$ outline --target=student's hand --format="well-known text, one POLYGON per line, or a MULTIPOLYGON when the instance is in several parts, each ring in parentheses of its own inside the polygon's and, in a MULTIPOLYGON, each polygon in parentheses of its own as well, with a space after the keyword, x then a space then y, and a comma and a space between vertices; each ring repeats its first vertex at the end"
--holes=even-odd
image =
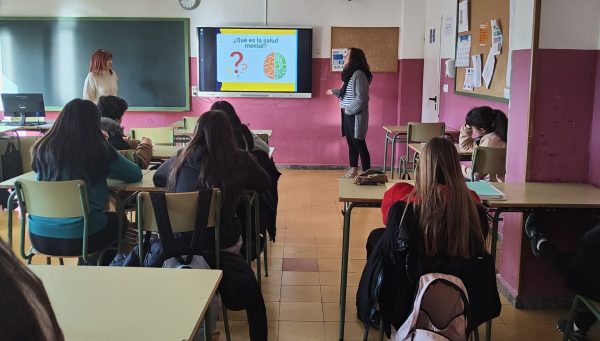
POLYGON ((464 124, 460 129, 461 134, 466 135, 471 135, 473 130, 472 131, 472 127, 469 125, 464 124))
POLYGON ((326 95, 333 95, 333 93, 332 89, 327 89, 326 91, 326 95))
POLYGON ((105 130, 101 130, 101 132, 103 136, 103 137, 107 142, 109 138, 109 135, 105 130))

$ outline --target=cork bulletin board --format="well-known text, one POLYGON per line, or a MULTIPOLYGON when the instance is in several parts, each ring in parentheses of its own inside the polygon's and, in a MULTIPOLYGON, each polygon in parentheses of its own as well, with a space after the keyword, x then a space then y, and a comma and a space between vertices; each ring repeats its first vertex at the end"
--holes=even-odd
MULTIPOLYGON (((463 89, 466 71, 466 67, 459 67, 456 69, 455 86, 455 93, 465 95, 485 98, 498 101, 508 102, 508 99, 504 97, 504 89, 508 87, 506 76, 509 56, 509 44, 510 0, 468 0, 468 15, 469 31, 457 32, 457 42, 461 36, 471 34, 471 41, 470 56, 481 54, 482 70, 484 66, 492 45, 492 34, 491 19, 499 20, 498 21, 503 37, 501 53, 495 56, 495 66, 489 89, 486 86, 482 78, 482 86, 474 88, 472 91, 463 89), (484 29, 479 25, 486 25, 484 29)), ((460 15, 457 7, 457 19, 460 15)), ((473 67, 472 60, 469 67, 473 67)), ((460 3, 467 0, 459 0, 460 3)), ((457 54, 459 49, 455 49, 457 54)))
POLYGON ((331 49, 356 47, 362 49, 365 53, 369 65, 372 72, 398 72, 398 66, 399 27, 331 27, 331 49))

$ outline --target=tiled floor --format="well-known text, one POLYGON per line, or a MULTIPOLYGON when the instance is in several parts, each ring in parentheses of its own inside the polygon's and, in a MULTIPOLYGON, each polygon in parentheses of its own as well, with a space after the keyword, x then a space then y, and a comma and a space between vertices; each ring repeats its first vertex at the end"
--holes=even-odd
MULTIPOLYGON (((337 340, 339 315, 338 305, 342 232, 341 204, 337 202, 338 194, 337 177, 341 175, 342 171, 297 171, 285 170, 280 180, 279 187, 280 197, 276 243, 269 243, 269 277, 262 279, 263 294, 266 302, 270 340, 294 341, 307 340, 337 340)), ((346 321, 346 340, 362 340, 363 326, 356 318, 355 301, 356 290, 366 256, 364 246, 367 237, 372 228, 382 226, 380 209, 360 208, 353 211, 350 244, 350 262, 349 267, 346 321)), ((561 340, 561 335, 554 330, 556 321, 568 313, 561 310, 527 311, 514 309, 506 300, 502 299, 503 304, 501 316, 493 321, 493 340, 561 340)), ((244 312, 229 312, 233 340, 248 340, 248 330, 244 312)), ((0 219, 0 236, 5 237, 5 214, 0 219)), ((591 339, 600 340, 597 324, 591 339)), ((374 333, 370 340, 376 340, 374 333)), ((221 340, 225 339, 222 332, 221 340)))

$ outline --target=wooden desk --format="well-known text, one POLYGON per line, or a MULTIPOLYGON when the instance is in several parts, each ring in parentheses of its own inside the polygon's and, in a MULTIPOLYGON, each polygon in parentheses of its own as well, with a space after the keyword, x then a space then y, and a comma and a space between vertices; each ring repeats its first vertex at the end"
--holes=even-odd
MULTIPOLYGON (((391 144, 392 147, 391 152, 391 177, 392 179, 394 174, 395 158, 395 146, 397 142, 406 142, 406 139, 408 131, 408 126, 405 125, 401 126, 395 126, 387 125, 382 127, 386 133, 384 139, 384 157, 383 172, 387 171, 387 154, 388 144, 391 144)), ((455 140, 461 132, 455 128, 446 127, 445 130, 445 135, 452 136, 455 140)))
POLYGON ((58 321, 66 340, 185 340, 192 339, 200 329, 202 319, 209 313, 208 306, 215 293, 222 276, 222 270, 188 270, 153 268, 117 267, 89 267, 33 265, 29 268, 41 279, 47 292, 58 321))
POLYGON ((16 125, 0 125, 0 133, 12 132, 23 131, 37 131, 41 133, 45 132, 51 129, 53 124, 53 122, 49 123, 40 125, 28 125, 24 126, 16 125))
MULTIPOLYGON (((472 157, 472 152, 462 151, 461 152, 459 144, 455 143, 454 145, 457 150, 459 158, 459 160, 464 161, 470 161, 472 157)), ((425 144, 423 143, 411 143, 407 146, 416 153, 420 154, 422 151, 425 144)))
MULTIPOLYGON (((143 176, 142 181, 134 183, 126 183, 120 180, 112 179, 111 178, 107 179, 107 185, 110 190, 121 191, 164 191, 164 188, 160 187, 155 187, 152 180, 155 172, 154 170, 142 170, 143 176)), ((32 171, 21 175, 4 181, 0 183, 0 189, 14 189, 14 183, 18 180, 25 180, 36 181, 36 173, 32 171)))
POLYGON ((154 159, 162 159, 160 160, 168 159, 176 155, 178 151, 185 147, 186 146, 179 145, 175 146, 169 145, 155 145, 153 146, 152 157, 154 159))

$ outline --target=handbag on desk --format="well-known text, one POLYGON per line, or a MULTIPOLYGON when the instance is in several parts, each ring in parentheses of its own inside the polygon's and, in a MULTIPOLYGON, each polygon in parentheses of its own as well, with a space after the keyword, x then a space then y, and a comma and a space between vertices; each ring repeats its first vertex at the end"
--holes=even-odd
POLYGON ((384 172, 376 170, 370 169, 356 176, 353 182, 358 185, 372 185, 385 184, 388 180, 387 176, 384 172))

